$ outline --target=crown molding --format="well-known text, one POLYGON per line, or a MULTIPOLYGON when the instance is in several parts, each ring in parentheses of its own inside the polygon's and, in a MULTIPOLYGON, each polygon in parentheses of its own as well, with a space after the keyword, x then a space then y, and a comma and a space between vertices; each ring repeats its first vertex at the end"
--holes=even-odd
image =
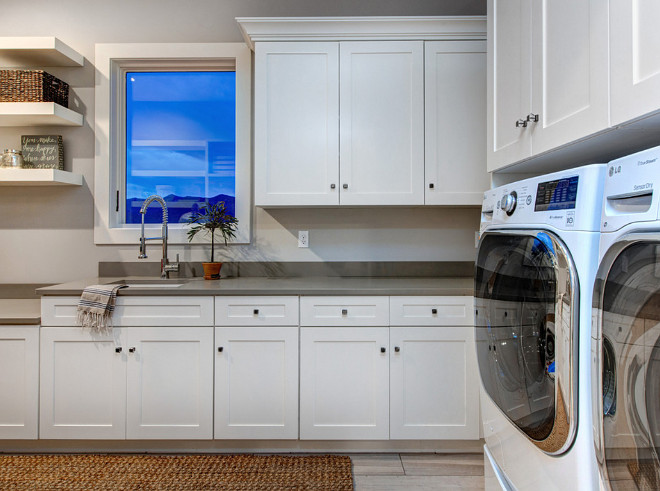
POLYGON ((237 17, 236 19, 244 39, 250 48, 254 50, 254 43, 261 41, 335 41, 360 40, 486 40, 486 16, 453 16, 417 17, 407 16, 401 17, 377 16, 373 17, 237 17))

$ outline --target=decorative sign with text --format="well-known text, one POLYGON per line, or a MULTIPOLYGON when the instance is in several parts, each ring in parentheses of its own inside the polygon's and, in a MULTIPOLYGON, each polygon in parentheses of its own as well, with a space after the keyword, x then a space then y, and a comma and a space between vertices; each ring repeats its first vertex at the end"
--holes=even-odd
POLYGON ((24 161, 23 168, 49 168, 63 170, 64 166, 63 141, 61 135, 21 135, 22 152, 24 161))

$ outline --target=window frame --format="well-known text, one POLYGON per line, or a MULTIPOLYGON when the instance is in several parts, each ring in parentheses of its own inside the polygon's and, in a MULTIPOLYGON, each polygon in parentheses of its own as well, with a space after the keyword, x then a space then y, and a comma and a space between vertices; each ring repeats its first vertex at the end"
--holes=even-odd
MULTIPOLYGON (((236 74, 236 191, 235 214, 239 221, 237 236, 231 243, 246 244, 250 242, 251 222, 251 52, 244 43, 121 43, 121 44, 96 44, 95 123, 95 135, 96 141, 94 199, 95 203, 94 234, 94 244, 136 244, 140 239, 140 225, 123 223, 123 208, 122 197, 125 193, 126 146, 125 117, 125 72, 130 71, 212 71, 234 69, 236 74)), ((173 244, 188 244, 185 224, 172 223, 168 228, 168 243, 173 244)), ((144 224, 149 234, 160 231, 160 224, 144 224)), ((194 241, 205 243, 204 237, 194 241)))

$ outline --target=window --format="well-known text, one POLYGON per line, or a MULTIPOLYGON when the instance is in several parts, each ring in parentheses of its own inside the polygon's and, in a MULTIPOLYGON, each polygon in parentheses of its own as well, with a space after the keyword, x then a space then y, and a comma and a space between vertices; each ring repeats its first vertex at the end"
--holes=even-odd
MULTIPOLYGON (((217 44, 100 44, 96 46, 97 81, 96 86, 96 136, 98 144, 95 169, 95 242, 99 244, 135 243, 139 238, 140 209, 145 198, 153 194, 162 195, 168 206, 170 243, 187 243, 185 221, 190 211, 207 202, 225 201, 229 211, 239 218, 238 243, 249 243, 250 209, 250 51, 245 45, 236 43, 217 44)), ((160 207, 153 206, 146 214, 145 222, 157 230, 161 221, 160 207)))
MULTIPOLYGON (((141 72, 129 71, 125 73, 126 101, 126 153, 125 184, 119 195, 123 195, 124 223, 141 223, 141 216, 139 212, 144 199, 154 194, 162 196, 167 204, 171 223, 184 222, 192 209, 196 209, 204 203, 224 201, 230 214, 235 214, 235 71, 213 71, 141 72)), ((144 218, 149 223, 161 223, 159 207, 151 207, 144 218)))

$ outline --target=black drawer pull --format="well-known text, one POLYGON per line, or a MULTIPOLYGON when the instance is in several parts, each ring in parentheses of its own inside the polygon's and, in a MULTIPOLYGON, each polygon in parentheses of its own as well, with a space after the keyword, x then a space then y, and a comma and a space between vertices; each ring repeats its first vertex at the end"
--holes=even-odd
POLYGON ((253 312, 254 315, 258 315, 259 313, 259 309, 254 309, 253 312))
POLYGON ((133 353, 137 350, 136 349, 135 347, 131 347, 130 349, 129 347, 129 352, 132 353, 133 353))
POLYGON ((400 347, 396 346, 394 349, 396 353, 399 353, 400 351, 400 347))
POLYGON ((437 308, 432 308, 432 314, 436 314, 438 313, 437 308))
POLYGON ((218 347, 218 352, 221 353, 223 352, 224 348, 221 346, 222 347, 218 347))
POLYGON ((381 353, 385 353, 386 352, 386 348, 385 347, 381 347, 380 350, 381 353))
POLYGON ((347 315, 348 313, 347 309, 342 309, 341 313, 343 314, 341 315, 347 315))
POLYGON ((116 353, 121 353, 122 351, 122 347, 116 347, 115 350, 116 353))

